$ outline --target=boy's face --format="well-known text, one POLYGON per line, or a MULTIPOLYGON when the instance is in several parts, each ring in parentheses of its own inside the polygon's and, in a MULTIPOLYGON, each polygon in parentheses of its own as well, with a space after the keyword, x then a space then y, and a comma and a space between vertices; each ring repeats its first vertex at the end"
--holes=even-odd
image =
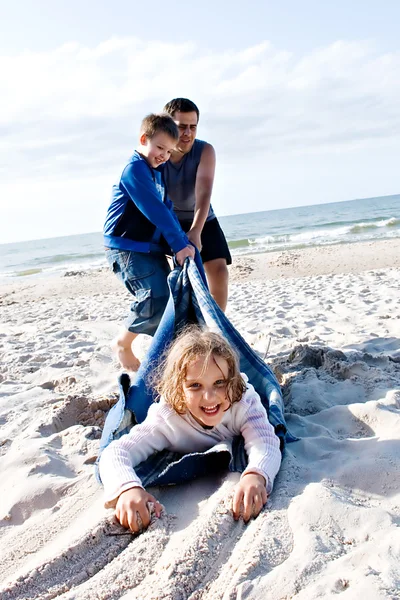
POLYGON ((172 117, 179 129, 179 139, 175 149, 179 150, 183 154, 188 153, 191 149, 195 140, 197 132, 197 126, 198 120, 196 112, 186 112, 176 111, 172 117))
POLYGON ((158 132, 150 139, 146 134, 142 134, 140 138, 140 152, 147 160, 151 167, 155 168, 169 160, 171 153, 176 148, 176 141, 167 134, 163 132, 158 132))
POLYGON ((205 357, 200 357, 195 361, 188 365, 185 379, 183 383, 183 391, 185 398, 186 407, 196 421, 202 425, 211 426, 217 426, 221 421, 226 410, 230 408, 230 403, 227 396, 228 373, 229 369, 228 364, 226 360, 212 355, 205 366, 205 357))

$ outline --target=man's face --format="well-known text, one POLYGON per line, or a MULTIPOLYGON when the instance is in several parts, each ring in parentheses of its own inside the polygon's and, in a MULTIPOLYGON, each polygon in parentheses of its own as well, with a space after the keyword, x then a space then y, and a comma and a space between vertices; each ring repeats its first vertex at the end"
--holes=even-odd
POLYGON ((186 112, 176 111, 172 117, 179 129, 179 139, 176 148, 183 154, 188 153, 191 149, 195 140, 197 131, 197 124, 198 120, 196 112, 186 112))

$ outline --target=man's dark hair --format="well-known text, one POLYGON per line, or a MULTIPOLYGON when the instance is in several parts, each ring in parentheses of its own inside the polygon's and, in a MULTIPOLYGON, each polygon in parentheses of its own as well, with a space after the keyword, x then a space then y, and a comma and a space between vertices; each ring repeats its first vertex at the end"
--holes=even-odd
POLYGON ((171 116, 165 113, 157 114, 152 113, 146 116, 142 121, 140 131, 140 135, 144 134, 151 139, 155 135, 160 132, 166 133, 169 136, 174 140, 179 140, 179 132, 177 126, 173 120, 171 116))
POLYGON ((197 120, 199 121, 199 115, 200 115, 198 107, 190 100, 186 98, 175 98, 169 102, 165 105, 163 110, 167 113, 173 117, 176 111, 185 113, 196 112, 197 116, 197 120))

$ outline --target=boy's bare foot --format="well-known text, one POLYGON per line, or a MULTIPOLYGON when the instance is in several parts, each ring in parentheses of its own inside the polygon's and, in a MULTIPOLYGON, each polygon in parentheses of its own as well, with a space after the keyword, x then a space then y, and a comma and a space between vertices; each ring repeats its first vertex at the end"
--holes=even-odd
POLYGON ((135 372, 139 369, 141 363, 137 357, 133 353, 131 347, 124 347, 118 342, 113 345, 113 350, 115 351, 117 358, 124 369, 135 372))

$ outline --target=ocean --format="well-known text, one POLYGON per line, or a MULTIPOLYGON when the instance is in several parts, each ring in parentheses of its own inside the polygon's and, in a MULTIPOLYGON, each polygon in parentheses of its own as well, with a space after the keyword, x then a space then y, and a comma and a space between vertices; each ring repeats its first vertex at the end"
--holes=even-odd
MULTIPOLYGON (((263 252, 271 252, 310 247, 388 239, 400 236, 400 194, 389 196, 340 202, 219 217, 220 224, 226 235, 233 257, 263 252)), ((101 232, 77 235, 0 245, 0 281, 4 282, 17 277, 36 278, 41 276, 96 268, 106 265, 101 232)))

